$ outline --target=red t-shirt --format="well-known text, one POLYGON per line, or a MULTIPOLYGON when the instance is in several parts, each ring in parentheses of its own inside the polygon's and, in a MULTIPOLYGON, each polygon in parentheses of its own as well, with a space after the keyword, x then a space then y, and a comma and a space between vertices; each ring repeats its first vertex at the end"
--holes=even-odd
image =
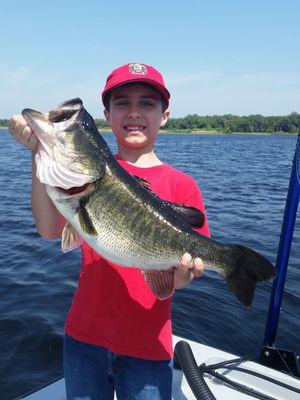
MULTIPOLYGON (((105 347, 115 353, 139 358, 155 360, 164 360, 169 359, 173 356, 172 341, 171 310, 171 298, 164 300, 159 300, 148 287, 140 270, 136 268, 121 267, 111 263, 104 259, 85 243, 82 247, 82 267, 76 292, 67 319, 65 329, 67 334, 80 341, 105 347)), ((161 199, 193 206, 205 213, 204 206, 199 188, 191 177, 173 168, 167 164, 146 168, 136 167, 116 157, 121 166, 131 174, 143 178, 149 182, 151 188, 161 199)), ((209 236, 209 229, 206 221, 204 227, 198 230, 202 234, 209 236)))

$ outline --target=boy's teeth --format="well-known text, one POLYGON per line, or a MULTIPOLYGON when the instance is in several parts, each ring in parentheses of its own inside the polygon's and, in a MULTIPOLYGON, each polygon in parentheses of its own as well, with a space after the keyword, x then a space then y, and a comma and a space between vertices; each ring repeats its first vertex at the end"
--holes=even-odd
POLYGON ((135 126, 137 127, 127 127, 127 130, 131 131, 135 131, 140 130, 140 131, 144 129, 144 128, 140 126, 135 126))

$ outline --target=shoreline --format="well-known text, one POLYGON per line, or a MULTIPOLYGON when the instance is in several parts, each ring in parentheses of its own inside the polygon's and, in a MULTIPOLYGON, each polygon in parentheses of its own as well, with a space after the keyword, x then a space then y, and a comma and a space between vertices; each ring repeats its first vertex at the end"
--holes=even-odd
POLYGON ((286 135, 298 135, 298 133, 288 132, 231 132, 211 131, 191 131, 187 132, 177 131, 167 131, 161 130, 163 131, 159 131, 159 133, 164 134, 178 134, 199 135, 225 135, 229 136, 234 135, 266 135, 264 136, 271 135, 283 136, 286 135))
MULTIPOLYGON (((229 135, 227 136, 234 135, 278 135, 282 136, 287 135, 298 135, 298 133, 288 132, 282 132, 284 131, 278 132, 225 132, 214 130, 193 130, 189 131, 185 130, 165 130, 163 129, 158 131, 159 134, 178 134, 199 135, 229 135)), ((102 133, 112 133, 112 132, 111 128, 98 128, 99 132, 102 133)))
MULTIPOLYGON (((225 132, 213 130, 193 130, 189 131, 183 130, 159 130, 158 134, 178 134, 199 135, 253 135, 278 135, 282 136, 287 135, 298 135, 298 133, 288 132, 225 132)), ((111 129, 109 128, 98 128, 99 132, 102 133, 112 133, 111 129)), ((9 128, 10 127, 4 126, 0 126, 0 130, 8 130, 9 128)))

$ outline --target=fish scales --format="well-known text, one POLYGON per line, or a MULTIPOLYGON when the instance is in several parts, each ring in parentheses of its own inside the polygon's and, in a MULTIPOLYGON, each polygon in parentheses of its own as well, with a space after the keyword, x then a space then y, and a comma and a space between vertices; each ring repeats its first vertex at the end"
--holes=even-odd
POLYGON ((100 197, 96 191, 90 198, 86 208, 93 222, 98 233, 98 243, 100 247, 105 247, 102 252, 110 251, 119 258, 115 260, 118 264, 122 263, 128 266, 134 266, 143 265, 143 269, 166 269, 176 266, 182 253, 183 249, 178 234, 178 229, 174 229, 165 219, 160 213, 152 211, 146 213, 144 203, 130 190, 123 191, 122 182, 116 182, 117 178, 105 173, 102 179, 99 189, 103 193, 100 197))

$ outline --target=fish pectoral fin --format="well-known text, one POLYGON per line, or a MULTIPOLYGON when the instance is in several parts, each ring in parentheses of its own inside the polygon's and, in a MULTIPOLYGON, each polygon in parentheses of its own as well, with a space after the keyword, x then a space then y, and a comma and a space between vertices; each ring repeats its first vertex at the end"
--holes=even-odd
POLYGON ((195 208, 196 207, 187 206, 183 204, 179 203, 175 203, 169 202, 169 204, 175 211, 179 213, 184 220, 193 228, 202 228, 204 224, 205 220, 205 216, 200 210, 195 208))
POLYGON ((90 235, 95 235, 98 233, 97 232, 89 215, 85 207, 86 201, 85 199, 82 199, 77 210, 79 221, 80 225, 84 232, 90 235))
POLYGON ((175 290, 174 275, 174 269, 169 270, 159 271, 142 271, 146 282, 153 293, 161 300, 165 299, 173 295, 175 290))
POLYGON ((62 233, 62 237, 61 248, 64 253, 71 251, 81 246, 81 245, 83 241, 79 234, 77 232, 69 222, 68 221, 64 228, 62 233))

